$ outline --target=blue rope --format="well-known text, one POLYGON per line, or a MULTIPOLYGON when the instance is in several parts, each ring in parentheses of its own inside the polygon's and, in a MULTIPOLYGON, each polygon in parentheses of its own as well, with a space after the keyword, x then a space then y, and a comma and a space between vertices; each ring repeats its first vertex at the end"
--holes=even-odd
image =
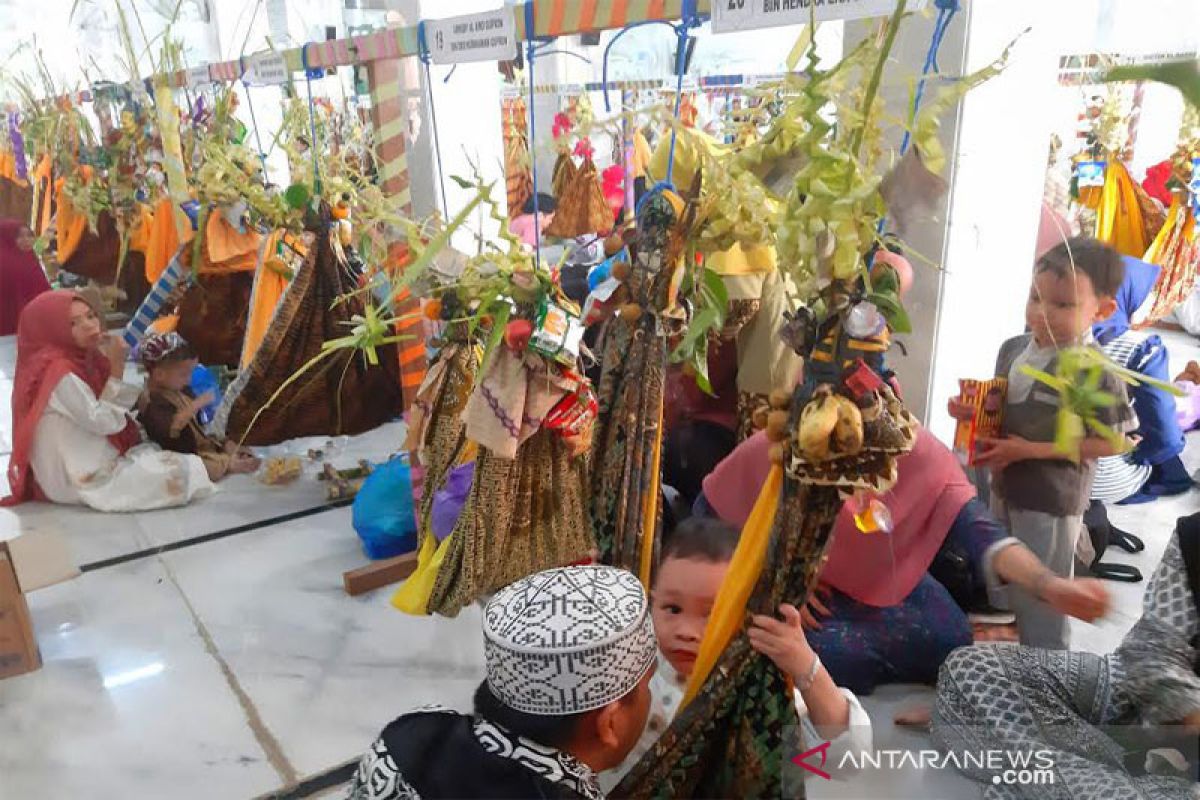
POLYGON ((534 6, 533 0, 528 0, 524 6, 526 38, 526 48, 528 67, 529 105, 529 135, 528 139, 531 165, 531 177, 533 197, 533 218, 535 238, 535 268, 540 269, 541 263, 540 255, 541 231, 539 220, 537 161, 534 146, 536 139, 535 95, 534 90, 534 63, 536 52, 534 6))
POLYGON ((434 100, 434 91, 431 74, 431 59, 427 43, 426 30, 426 24, 423 20, 418 23, 418 55, 424 67, 428 96, 434 149, 445 224, 449 224, 448 204, 444 179, 444 171, 440 148, 439 131, 434 100))
MULTIPOLYGON (((681 107, 683 78, 686 70, 687 48, 691 29, 700 25, 703 21, 696 8, 696 0, 684 0, 679 24, 673 24, 664 20, 646 20, 629 24, 620 30, 607 44, 603 56, 601 90, 604 97, 606 114, 612 112, 609 96, 608 65, 611 50, 620 37, 632 29, 652 24, 663 24, 672 27, 677 37, 677 47, 675 71, 677 82, 674 109, 674 116, 678 120, 681 107)), ((637 203, 634 210, 635 216, 641 213, 647 200, 666 189, 673 189, 672 177, 677 137, 677 131, 672 127, 668 156, 667 172, 663 180, 658 182, 647 191, 637 203)))
MULTIPOLYGON (((923 96, 928 76, 931 72, 939 73, 938 55, 942 42, 952 20, 959 9, 959 0, 934 0, 939 10, 929 48, 927 52, 920 79, 916 89, 910 114, 910 119, 915 121, 923 96)), ((907 152, 912 140, 912 132, 910 128, 905 130, 899 150, 901 157, 907 152)), ((881 235, 886 227, 887 217, 883 216, 877 224, 877 233, 881 235)))
POLYGON ((312 155, 314 182, 314 196, 320 196, 322 189, 319 169, 318 146, 315 119, 315 110, 312 91, 312 79, 324 77, 324 70, 320 68, 313 69, 308 65, 307 48, 310 44, 306 43, 301 47, 301 55, 302 65, 305 73, 308 101, 308 109, 310 117, 310 147, 312 155))
MULTIPOLYGON (((957 0, 940 0, 938 4, 939 10, 932 37, 914 97, 911 115, 914 120, 922 100, 928 76, 931 72, 936 73, 941 71, 937 59, 944 36, 953 18, 958 11, 957 0)), ((911 130, 906 130, 900 148, 901 156, 906 152, 910 144, 912 135, 911 130)))
MULTIPOLYGON (((683 80, 686 70, 687 46, 690 36, 690 28, 699 25, 700 21, 696 14, 696 0, 685 0, 683 9, 681 22, 675 28, 677 36, 676 71, 677 82, 674 109, 674 117, 678 121, 681 109, 683 80)), ((670 184, 672 180, 674 159, 677 139, 677 128, 672 126, 671 139, 668 154, 668 163, 664 183, 670 184)))

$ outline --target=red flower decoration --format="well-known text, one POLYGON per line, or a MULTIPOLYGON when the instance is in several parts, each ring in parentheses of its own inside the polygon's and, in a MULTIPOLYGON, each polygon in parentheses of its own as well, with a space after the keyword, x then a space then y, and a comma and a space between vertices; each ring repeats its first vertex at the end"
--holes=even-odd
POLYGON ((1172 165, 1169 159, 1147 168, 1146 175, 1141 185, 1148 195, 1161 202, 1166 206, 1171 206, 1172 196, 1167 184, 1173 173, 1172 165))
POLYGON ((624 204, 624 168, 620 165, 613 165, 603 170, 602 175, 602 192, 609 206, 615 211, 620 209, 624 204))
POLYGON ((563 112, 559 112, 554 116, 554 120, 552 128, 552 136, 556 139, 561 137, 570 131, 572 127, 572 123, 568 115, 563 112))
POLYGON ((590 159, 594 156, 594 149, 590 141, 586 136, 577 141, 573 153, 575 156, 590 159))

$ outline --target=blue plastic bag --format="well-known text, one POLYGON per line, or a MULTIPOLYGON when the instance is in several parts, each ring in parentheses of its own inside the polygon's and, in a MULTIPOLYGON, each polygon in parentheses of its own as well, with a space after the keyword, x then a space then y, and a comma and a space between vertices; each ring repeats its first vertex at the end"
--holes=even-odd
POLYGON ((203 426, 208 425, 214 417, 221 400, 221 391, 217 378, 210 369, 202 365, 198 365, 194 368, 190 381, 190 387, 197 398, 207 392, 212 392, 215 399, 199 411, 197 415, 199 423, 203 426))
POLYGON ((411 481, 411 468, 406 455, 401 454, 375 469, 365 480, 352 504, 352 525, 362 541, 365 554, 372 560, 389 558, 417 550, 417 528, 414 511, 411 481))

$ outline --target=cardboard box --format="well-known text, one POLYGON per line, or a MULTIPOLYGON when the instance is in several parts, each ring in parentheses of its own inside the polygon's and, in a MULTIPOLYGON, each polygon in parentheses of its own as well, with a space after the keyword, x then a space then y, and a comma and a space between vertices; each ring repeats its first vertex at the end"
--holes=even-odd
POLYGON ((20 586, 7 543, 0 543, 0 679, 22 674, 36 670, 41 667, 41 659, 31 622, 27 603, 20 586))

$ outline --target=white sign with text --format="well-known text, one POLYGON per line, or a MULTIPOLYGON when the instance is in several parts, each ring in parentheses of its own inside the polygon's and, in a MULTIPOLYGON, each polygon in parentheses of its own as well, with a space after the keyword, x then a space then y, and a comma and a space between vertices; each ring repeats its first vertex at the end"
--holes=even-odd
POLYGON ((426 42, 432 61, 439 64, 448 64, 478 61, 507 61, 515 58, 517 53, 516 28, 512 6, 493 11, 439 20, 431 20, 426 23, 426 42))
MULTIPOLYGON (((781 26, 804 24, 814 20, 819 23, 834 20, 848 20, 891 15, 896 9, 896 0, 711 0, 712 28, 714 33, 749 30, 781 26)), ((926 5, 925 0, 911 0, 906 6, 907 11, 919 11, 926 5)))
POLYGON ((211 83, 211 79, 208 65, 190 68, 186 72, 187 87, 194 88, 211 83))
POLYGON ((290 72, 284 55, 279 52, 272 52, 256 56, 251 59, 245 79, 250 83, 256 85, 270 85, 286 83, 290 77, 290 72))

